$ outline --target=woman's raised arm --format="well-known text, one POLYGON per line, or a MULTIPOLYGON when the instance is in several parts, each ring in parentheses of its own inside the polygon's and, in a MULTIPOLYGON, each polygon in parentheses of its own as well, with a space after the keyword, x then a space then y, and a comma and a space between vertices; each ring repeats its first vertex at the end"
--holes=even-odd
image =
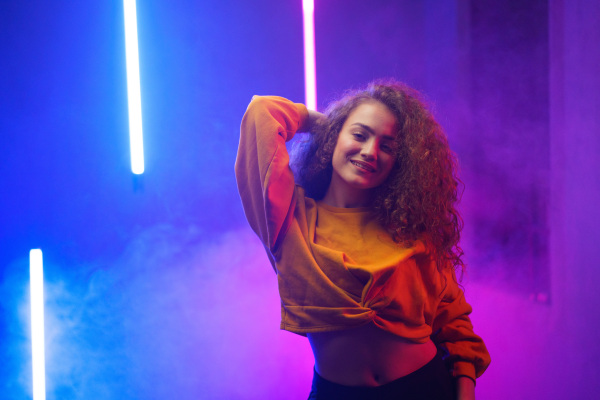
POLYGON ((277 247, 280 239, 287 229, 286 225, 294 208, 294 194, 295 184, 293 175, 289 165, 289 157, 285 144, 311 118, 305 106, 280 97, 270 96, 254 96, 242 120, 239 146, 235 167, 236 178, 245 213, 250 225, 260 238, 265 246, 273 253, 277 247))

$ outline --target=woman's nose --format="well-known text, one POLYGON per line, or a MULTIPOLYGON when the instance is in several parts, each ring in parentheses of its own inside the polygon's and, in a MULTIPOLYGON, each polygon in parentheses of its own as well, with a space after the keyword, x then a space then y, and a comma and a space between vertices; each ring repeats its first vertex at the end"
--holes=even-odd
POLYGON ((366 159, 371 160, 373 160, 377 158, 377 148, 376 144, 374 140, 370 140, 366 142, 364 142, 364 143, 361 150, 361 156, 366 159))

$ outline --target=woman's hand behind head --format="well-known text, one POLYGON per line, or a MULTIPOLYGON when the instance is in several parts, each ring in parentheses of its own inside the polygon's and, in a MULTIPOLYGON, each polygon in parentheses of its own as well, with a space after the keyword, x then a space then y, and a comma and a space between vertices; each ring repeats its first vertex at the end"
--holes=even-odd
POLYGON ((312 132, 313 128, 318 124, 325 121, 326 120, 326 116, 324 114, 314 110, 309 109, 308 112, 308 117, 307 119, 300 128, 299 130, 303 132, 312 132))

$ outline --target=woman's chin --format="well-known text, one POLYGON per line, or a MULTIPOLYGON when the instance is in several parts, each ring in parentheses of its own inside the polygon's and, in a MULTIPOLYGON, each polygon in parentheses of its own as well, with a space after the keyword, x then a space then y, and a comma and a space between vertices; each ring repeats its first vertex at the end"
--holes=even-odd
POLYGON ((370 190, 375 188, 380 185, 379 184, 378 182, 374 182, 370 180, 355 180, 350 186, 357 190, 370 190))

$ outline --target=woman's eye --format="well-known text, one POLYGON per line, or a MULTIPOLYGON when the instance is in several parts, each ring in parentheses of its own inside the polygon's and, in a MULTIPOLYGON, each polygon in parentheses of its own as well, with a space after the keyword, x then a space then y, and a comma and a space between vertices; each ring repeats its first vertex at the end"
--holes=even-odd
POLYGON ((386 152, 387 153, 393 153, 393 148, 389 145, 382 145, 381 147, 382 151, 386 152))
POLYGON ((360 133, 353 133, 353 137, 358 140, 362 140, 364 139, 364 135, 360 133))

